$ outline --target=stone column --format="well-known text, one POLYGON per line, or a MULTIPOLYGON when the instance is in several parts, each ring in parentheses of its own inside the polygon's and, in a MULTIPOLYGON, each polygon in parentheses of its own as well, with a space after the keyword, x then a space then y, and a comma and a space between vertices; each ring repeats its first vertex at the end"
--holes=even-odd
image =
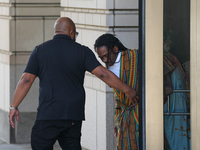
POLYGON ((9 107, 12 101, 16 85, 24 70, 29 57, 31 52, 35 46, 53 37, 53 28, 55 20, 60 17, 60 13, 61 9, 59 0, 0 0, 0 42, 0 68, 1 72, 0 77, 0 121, 1 119, 0 128, 0 138, 4 139, 7 143, 21 143, 30 142, 30 136, 31 128, 35 120, 36 115, 36 111, 38 103, 38 80, 35 81, 30 91, 24 100, 19 107, 20 112, 20 121, 16 123, 16 128, 13 130, 9 124, 8 111, 9 113, 9 107))
POLYGON ((146 121, 146 146, 146 150, 164 150, 164 137, 163 130, 164 132, 163 115, 163 60, 163 0, 154 0, 148 1, 146 0, 145 5, 145 99, 146 115, 145 113, 146 121))
MULTIPOLYGON (((64 11, 61 12, 61 16, 69 17, 75 22, 79 35, 76 41, 87 46, 93 50, 93 46, 95 41, 97 37, 107 32, 116 35, 126 47, 133 49, 138 47, 138 0, 128 0, 124 1, 114 0, 61 0, 61 6, 64 7, 64 11)), ((108 87, 101 81, 94 76, 87 72, 85 79, 86 99, 86 120, 83 124, 82 135, 82 146, 94 150, 116 150, 116 139, 113 135, 113 130, 115 122, 114 119, 114 107, 113 94, 112 90, 108 87)))
POLYGON ((191 0, 190 7, 190 98, 191 126, 191 148, 192 150, 196 150, 200 149, 200 141, 199 143, 200 137, 200 99, 199 101, 200 95, 200 69, 200 41, 200 0, 191 0))

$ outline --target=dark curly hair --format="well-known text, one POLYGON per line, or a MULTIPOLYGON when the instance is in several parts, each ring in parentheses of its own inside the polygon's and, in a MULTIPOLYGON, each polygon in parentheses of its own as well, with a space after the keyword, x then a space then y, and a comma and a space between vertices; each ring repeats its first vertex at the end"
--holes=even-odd
POLYGON ((119 51, 124 51, 128 49, 119 41, 120 40, 113 35, 107 33, 102 35, 95 41, 94 48, 96 52, 96 49, 102 46, 106 46, 109 50, 110 48, 112 52, 115 45, 116 46, 119 48, 119 51))

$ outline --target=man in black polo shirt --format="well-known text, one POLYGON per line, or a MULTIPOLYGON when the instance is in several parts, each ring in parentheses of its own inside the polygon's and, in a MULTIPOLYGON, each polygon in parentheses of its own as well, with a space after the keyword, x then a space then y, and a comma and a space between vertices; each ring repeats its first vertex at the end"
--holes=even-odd
POLYGON ((77 35, 75 24, 72 20, 66 17, 60 17, 55 23, 54 30, 55 28, 55 35, 52 40, 43 43, 34 49, 30 57, 25 70, 17 86, 13 100, 10 109, 10 123, 13 128, 15 127, 14 121, 14 117, 19 121, 19 115, 18 106, 27 94, 36 77, 39 77, 40 81, 39 96, 39 103, 36 121, 32 129, 31 140, 32 150, 52 150, 56 140, 58 140, 60 145, 63 150, 81 150, 80 141, 82 120, 85 120, 84 110, 85 106, 85 92, 83 87, 85 71, 88 71, 95 75, 110 86, 119 90, 127 94, 130 99, 134 100, 136 96, 135 90, 129 87, 118 79, 115 75, 106 69, 99 63, 90 49, 75 42, 75 39, 77 35))

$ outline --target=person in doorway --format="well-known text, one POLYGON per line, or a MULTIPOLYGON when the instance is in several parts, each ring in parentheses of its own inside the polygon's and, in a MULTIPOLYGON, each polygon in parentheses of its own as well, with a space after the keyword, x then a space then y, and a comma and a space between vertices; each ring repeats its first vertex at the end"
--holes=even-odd
MULTIPOLYGON (((185 77, 185 73, 179 61, 174 55, 169 52, 170 48, 171 40, 170 36, 166 33, 164 33, 164 112, 175 113, 188 113, 189 111, 189 101, 187 97, 187 93, 173 93, 173 90, 186 90, 187 86, 185 77), (169 95, 169 103, 167 98, 169 95)), ((190 121, 189 116, 185 115, 165 115, 164 120, 165 142, 165 150, 190 150, 190 121)))
MULTIPOLYGON (((98 55, 101 60, 106 64, 106 68, 114 73, 119 79, 125 83, 130 86, 138 92, 138 81, 139 83, 138 77, 139 73, 138 72, 138 50, 136 49, 131 50, 127 48, 120 42, 118 38, 111 34, 104 34, 99 37, 95 40, 94 48, 98 55)), ((117 138, 117 150, 139 150, 139 106, 138 104, 139 100, 137 95, 137 99, 135 101, 131 101, 123 91, 120 91, 113 87, 115 94, 115 100, 116 104, 115 113, 116 126, 114 128, 114 134, 117 138)))
POLYGON ((16 89, 12 103, 10 107, 9 120, 12 127, 15 128, 14 117, 18 122, 19 118, 19 112, 18 107, 28 92, 36 77, 39 77, 40 82, 39 97, 39 103, 36 121, 32 129, 31 138, 31 145, 33 150, 52 150, 57 139, 62 149, 63 150, 81 150, 80 140, 81 136, 81 128, 82 122, 85 118, 84 112, 85 102, 85 92, 83 87, 85 71, 88 71, 95 75, 110 86, 126 94, 130 101, 134 100, 136 97, 136 91, 121 81, 110 71, 104 68, 97 60, 93 52, 87 47, 75 42, 76 37, 78 34, 74 23, 70 18, 62 17, 57 19, 54 26, 55 34, 53 39, 36 46, 30 57, 27 65, 21 77, 16 89))

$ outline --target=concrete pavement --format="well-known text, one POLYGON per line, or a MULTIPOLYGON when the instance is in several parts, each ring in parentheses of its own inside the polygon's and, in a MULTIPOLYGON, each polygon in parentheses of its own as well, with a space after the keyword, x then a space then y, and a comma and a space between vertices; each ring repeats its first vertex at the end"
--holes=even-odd
MULTIPOLYGON (((31 145, 29 144, 9 144, 5 142, 1 139, 0 140, 0 150, 32 150, 31 147, 31 145)), ((61 150, 61 149, 58 143, 57 142, 54 146, 54 150, 61 150)), ((88 150, 83 148, 82 148, 82 150, 88 150)))
MULTIPOLYGON (((32 150, 30 144, 9 144, 4 141, 0 139, 0 150, 32 150)), ((54 145, 54 150, 61 150, 60 146, 57 144, 54 145)))
MULTIPOLYGON (((32 150, 30 144, 9 144, 5 142, 1 139, 0 140, 0 150, 32 150)), ((59 146, 57 142, 54 146, 54 150, 61 150, 60 146, 59 146)), ((83 149, 81 150, 85 150, 87 149, 83 149)))

